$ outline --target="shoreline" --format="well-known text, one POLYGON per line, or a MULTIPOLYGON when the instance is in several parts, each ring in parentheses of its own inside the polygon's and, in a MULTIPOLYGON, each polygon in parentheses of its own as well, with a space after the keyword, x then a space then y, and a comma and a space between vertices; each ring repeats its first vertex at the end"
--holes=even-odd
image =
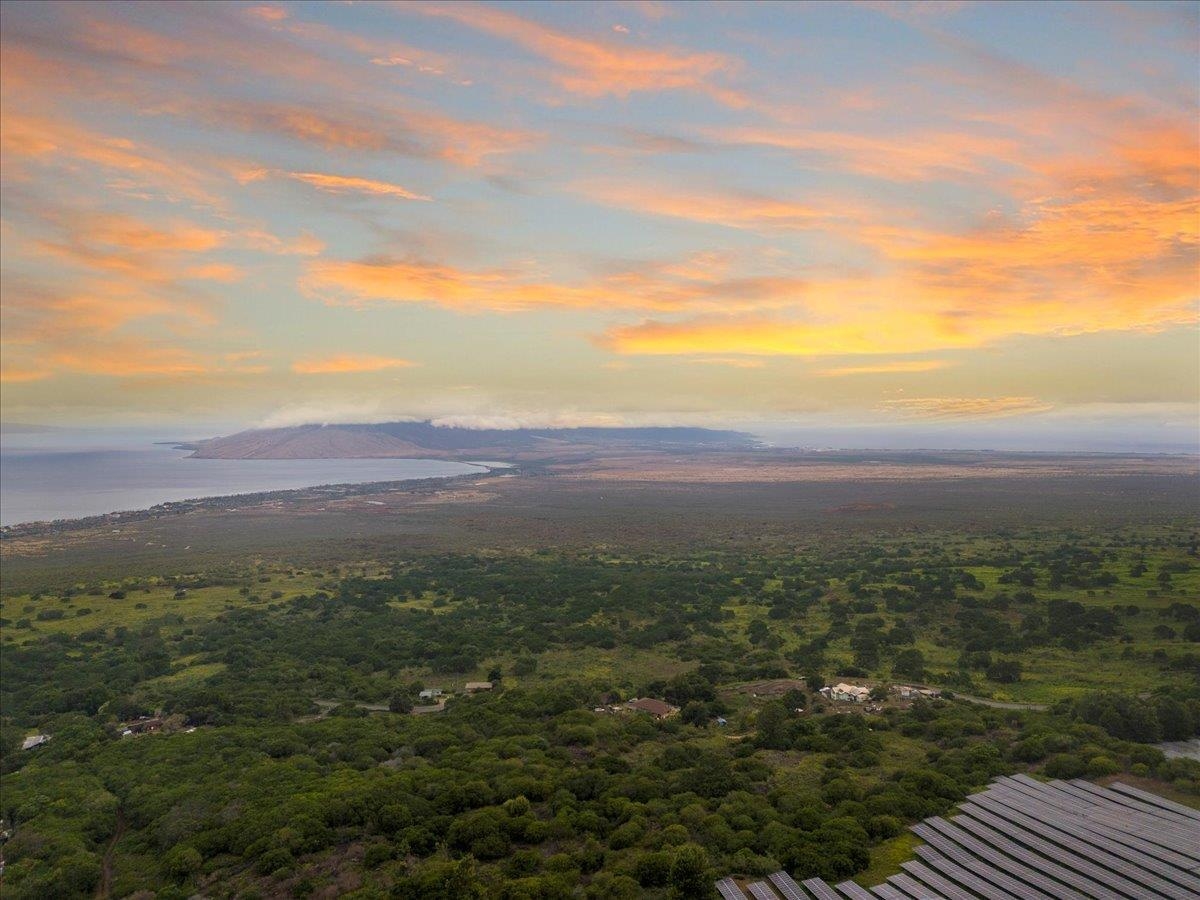
POLYGON ((175 501, 168 501, 141 509, 123 510, 83 517, 36 521, 0 526, 0 541, 15 538, 35 537, 116 524, 128 524, 205 510, 242 508, 275 501, 300 501, 308 499, 327 499, 401 491, 418 492, 433 490, 468 480, 520 474, 516 463, 487 463, 462 461, 463 465, 477 466, 481 471, 451 475, 380 481, 328 483, 306 487, 208 496, 175 501))

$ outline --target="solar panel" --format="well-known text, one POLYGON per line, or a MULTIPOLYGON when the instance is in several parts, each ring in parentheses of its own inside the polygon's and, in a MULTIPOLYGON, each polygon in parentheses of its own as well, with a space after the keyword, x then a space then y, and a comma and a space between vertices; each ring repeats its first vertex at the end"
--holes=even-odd
POLYGON ((1109 786, 1112 790, 1143 801, 1147 803, 1175 813, 1184 817, 1200 821, 1200 812, 1172 801, 1119 782, 1114 782, 1109 786))
POLYGON ((939 896, 926 887, 920 884, 910 877, 904 874, 898 874, 889 878, 889 883, 903 892, 914 900, 943 900, 939 896))
POLYGON ((1197 848, 1200 844, 1200 829, 1190 834, 1160 820, 1153 820, 1134 810, 1115 813, 1106 808, 1088 804, 1052 789, 1049 796, 1037 787, 1005 778, 995 786, 997 796, 1016 795, 1033 798, 1033 802, 1055 811, 1042 816, 1058 815, 1075 824, 1097 832, 1180 868, 1189 869, 1200 861, 1197 848))
POLYGON ((875 900, 871 892, 852 881, 845 881, 835 885, 835 889, 845 896, 849 900, 875 900))
POLYGON ((1200 879, 1186 871, 1187 860, 1143 840, 1104 826, 1052 812, 1050 807, 1026 796, 1004 789, 992 789, 974 799, 1002 804, 1072 837, 1096 846, 1141 868, 1163 880, 1172 882, 1189 892, 1182 895, 1192 900, 1200 896, 1200 879))
POLYGON ((913 832, 951 860, 980 875, 990 882, 997 884, 1003 883, 983 873, 1002 871, 1038 888, 1058 900, 1086 900, 1085 896, 991 849, 968 838, 967 842, 970 846, 961 846, 924 823, 913 826, 913 832))
MULTIPOLYGON (((1195 895, 1182 894, 1178 887, 1118 857, 1113 851, 1113 846, 1102 848, 1082 840, 1060 828, 1051 826, 1009 808, 984 795, 979 795, 962 807, 966 811, 969 806, 976 804, 975 809, 988 809, 1003 821, 1000 826, 1017 839, 1021 839, 1021 829, 1040 836, 1050 842, 1071 850, 1101 867, 1123 875, 1144 892, 1129 895, 1135 897, 1142 897, 1147 888, 1151 888, 1163 896, 1184 900, 1196 900, 1195 895), (1013 825, 1021 826, 1014 830, 1013 825)), ((1073 863, 1056 847, 1048 854, 1067 865, 1073 863)))
POLYGON ((786 871, 779 871, 768 876, 769 880, 786 900, 809 900, 808 894, 795 881, 786 871))
POLYGON ((833 886, 816 877, 798 883, 784 870, 741 888, 732 877, 715 882, 723 900, 925 900, 1200 900, 1200 813, 1119 782, 1106 789, 1080 780, 1043 782, 1022 774, 999 777, 985 790, 967 798, 952 821, 934 816, 911 827, 912 834, 926 842, 914 849, 917 858, 900 864, 904 871, 869 889, 847 880, 833 886))
POLYGON ((724 900, 749 900, 737 885, 732 878, 726 877, 716 882, 716 888, 724 900))
POLYGON ((927 846, 916 847, 917 854, 933 868, 980 895, 991 900, 1053 900, 1055 899, 1033 888, 986 867, 972 871, 953 861, 927 846))
POLYGON ((824 881, 818 878, 811 878, 801 882, 801 885, 810 892, 819 900, 842 900, 832 888, 827 885, 824 881))
POLYGON ((1119 814, 1133 809, 1140 814, 1155 821, 1168 824, 1172 827, 1188 830, 1200 828, 1200 820, 1194 820, 1124 795, 1084 782, 1077 783, 1071 782, 1056 781, 1052 783, 1054 789, 1068 793, 1082 800, 1087 800, 1119 814))
POLYGON ((1200 862, 1200 823, 1169 816, 1159 817, 1147 807, 1143 808, 1123 805, 1109 798, 1117 796, 1114 792, 1093 793, 1064 782, 1055 782, 1051 785, 1043 785, 1042 796, 1049 798, 1066 795, 1072 804, 1057 803, 1065 807, 1083 811, 1085 816, 1123 830, 1132 830, 1150 840, 1162 844, 1195 861, 1200 862))
POLYGON ((1091 856, 1086 857, 1082 854, 1075 856, 1064 853, 1063 848, 1032 829, 1017 827, 969 801, 960 807, 965 816, 957 816, 954 821, 973 826, 976 821, 989 825, 1036 851, 1055 860, 1063 866, 1077 871, 1120 892, 1124 896, 1144 900, 1148 897, 1161 897, 1162 895, 1148 890, 1140 879, 1141 870, 1135 870, 1135 880, 1132 881, 1112 870, 1114 863, 1111 857, 1100 854, 1100 861, 1106 865, 1096 863, 1091 856))
POLYGON ((978 900, 977 896, 973 895, 939 875, 918 861, 908 861, 901 864, 902 868, 921 883, 937 892, 948 900, 978 900))
POLYGON ((747 889, 754 900, 778 900, 777 896, 766 881, 759 881, 747 885, 747 889))
POLYGON ((1042 878, 1051 877, 1078 890, 1081 895, 1100 900, 1121 900, 1120 894, 1077 873, 1058 865, 1011 841, 984 825, 978 823, 966 816, 957 816, 953 823, 943 819, 928 819, 922 824, 938 831, 960 845, 990 859, 985 853, 990 852, 1000 859, 1011 860, 1014 866, 1024 863, 1030 872, 1036 872, 1042 878), (978 838, 968 832, 979 834, 978 838))

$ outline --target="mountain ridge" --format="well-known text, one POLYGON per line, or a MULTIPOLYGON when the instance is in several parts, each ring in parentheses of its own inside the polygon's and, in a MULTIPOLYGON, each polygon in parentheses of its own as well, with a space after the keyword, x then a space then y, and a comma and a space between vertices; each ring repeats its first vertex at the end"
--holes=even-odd
POLYGON ((252 429, 197 442, 180 443, 197 458, 229 459, 418 458, 458 458, 488 454, 541 456, 564 451, 609 450, 639 450, 684 451, 754 449, 761 444, 750 434, 734 431, 675 426, 472 429, 433 425, 431 421, 366 424, 315 424, 266 429, 252 429))

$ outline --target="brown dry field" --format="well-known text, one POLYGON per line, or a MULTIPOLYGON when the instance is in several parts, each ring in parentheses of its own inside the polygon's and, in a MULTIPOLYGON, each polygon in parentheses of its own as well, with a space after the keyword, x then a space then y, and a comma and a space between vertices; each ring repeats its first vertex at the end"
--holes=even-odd
POLYGON ((763 451, 755 453, 690 455, 650 454, 607 455, 601 458, 553 464, 548 468, 556 474, 585 481, 641 481, 710 484, 753 482, 805 482, 938 480, 968 478, 1049 477, 1077 475, 1103 476, 1197 474, 1197 461, 1194 457, 1174 456, 1019 454, 955 452, 884 452, 872 453, 763 451))
POLYGON ((1195 457, 1076 456, 1023 454, 789 454, 771 451, 742 454, 641 454, 563 461, 526 468, 522 474, 448 483, 445 488, 404 489, 329 499, 274 497, 268 501, 3 540, 0 588, 7 593, 100 579, 210 570, 251 564, 326 565, 443 552, 561 549, 597 549, 628 554, 694 552, 732 548, 774 550, 861 541, 871 535, 957 531, 984 533, 1042 528, 1107 528, 1128 524, 1194 521, 1200 508, 1200 480, 1195 457))

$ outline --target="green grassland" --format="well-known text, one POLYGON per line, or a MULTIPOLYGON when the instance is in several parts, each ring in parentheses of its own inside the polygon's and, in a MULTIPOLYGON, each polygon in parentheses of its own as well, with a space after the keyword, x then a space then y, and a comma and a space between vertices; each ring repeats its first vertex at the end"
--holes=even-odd
MULTIPOLYGON (((255 545, 249 530, 222 534, 198 554, 171 555, 140 540, 122 574, 120 561, 102 556, 103 537, 7 556, 16 565, 0 594, 0 811, 15 833, 5 848, 4 894, 15 898, 90 896, 110 882, 112 897, 704 897, 724 874, 756 878, 776 869, 875 884, 912 856, 905 824, 943 812, 1001 772, 1028 771, 1054 777, 1133 777, 1200 806, 1200 764, 1167 760, 1151 744, 1200 731, 1200 560, 1195 515, 1161 483, 1146 499, 1127 503, 1118 515, 1097 496, 1147 496, 1147 483, 719 487, 703 494, 606 486, 617 511, 593 517, 529 496, 495 502, 496 514, 437 509, 350 539, 362 520, 326 518, 323 545, 313 519, 302 517, 255 545), (884 710, 839 709, 820 698, 814 686, 845 679, 934 683, 957 693, 1051 706, 1007 711, 954 700, 892 702, 884 710), (496 680, 492 695, 452 697, 443 713, 407 715, 421 686, 459 688, 465 680, 496 680), (635 712, 594 712, 614 697, 650 696, 669 700, 679 713, 663 721, 635 712), (830 524, 831 504, 884 499, 896 508, 830 524), (167 725, 157 734, 121 738, 121 723, 160 712, 167 725), (805 686, 781 697, 753 696, 747 685, 784 678, 805 686), (612 521, 632 522, 640 535, 631 544, 615 540, 612 521), (35 751, 16 749, 34 731, 52 739, 35 751)), ((197 546, 215 519, 152 522, 139 525, 173 546, 197 546)))

